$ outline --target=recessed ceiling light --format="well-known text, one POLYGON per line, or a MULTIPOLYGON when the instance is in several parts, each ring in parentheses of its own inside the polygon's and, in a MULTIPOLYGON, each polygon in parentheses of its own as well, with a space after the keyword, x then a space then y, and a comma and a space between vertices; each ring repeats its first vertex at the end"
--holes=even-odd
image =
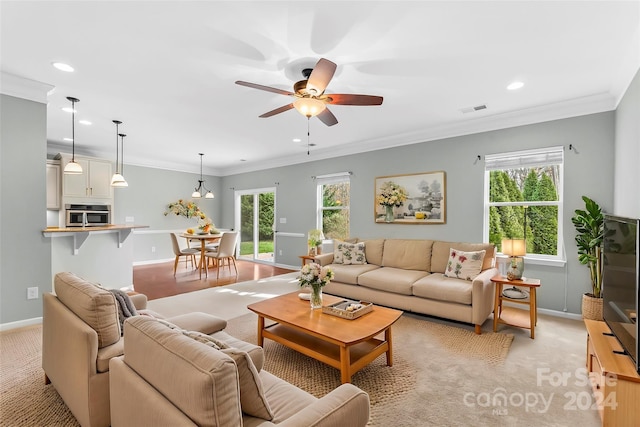
POLYGON ((60 109, 62 109, 62 111, 69 113, 77 112, 77 109, 75 112, 73 108, 69 107, 64 107, 60 109))
POLYGON ((247 160, 245 159, 240 159, 241 162, 245 162, 247 160))
POLYGON ((301 139, 299 138, 294 138, 292 141, 296 143, 301 142, 301 139))
POLYGON ((507 86, 507 89, 510 90, 516 90, 522 88, 524 85, 524 83, 520 81, 515 81, 513 82, 507 86))
POLYGON ((53 62, 52 64, 56 69, 67 72, 73 72, 74 70, 74 68, 67 64, 59 62, 53 62))
POLYGON ((87 120, 79 120, 79 123, 85 125, 90 125, 93 123, 87 120))

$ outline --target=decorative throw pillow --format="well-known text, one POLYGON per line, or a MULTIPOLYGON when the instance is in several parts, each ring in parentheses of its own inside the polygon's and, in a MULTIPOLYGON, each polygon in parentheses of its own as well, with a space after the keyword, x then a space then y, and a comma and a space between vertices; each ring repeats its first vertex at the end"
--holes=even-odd
POLYGON ((444 276, 454 278, 472 281, 479 275, 482 270, 482 266, 486 251, 466 252, 450 248, 450 253, 444 276))
POLYGON ((237 367, 239 379, 241 408, 244 413, 256 417, 269 421, 273 419, 274 415, 270 407, 264 394, 262 382, 258 372, 250 357, 246 352, 233 348, 222 349, 221 352, 226 354, 234 360, 237 367))
POLYGON ((365 242, 355 243, 337 242, 334 252, 334 259, 333 263, 338 264, 366 264, 365 247, 365 242))

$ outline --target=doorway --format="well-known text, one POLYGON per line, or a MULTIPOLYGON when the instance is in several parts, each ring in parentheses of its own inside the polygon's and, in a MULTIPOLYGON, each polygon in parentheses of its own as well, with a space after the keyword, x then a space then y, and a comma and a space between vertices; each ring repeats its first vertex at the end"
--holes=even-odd
POLYGON ((235 192, 236 229, 240 230, 240 246, 239 259, 274 264, 276 260, 274 256, 276 243, 274 230, 275 226, 275 188, 261 188, 263 189, 244 190, 235 192))

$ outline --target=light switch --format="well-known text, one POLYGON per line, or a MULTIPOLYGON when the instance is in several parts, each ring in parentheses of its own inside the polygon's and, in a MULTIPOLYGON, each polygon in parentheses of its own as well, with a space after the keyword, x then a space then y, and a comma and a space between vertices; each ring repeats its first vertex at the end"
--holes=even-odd
POLYGON ((280 222, 281 224, 285 224, 287 223, 287 219, 285 218, 280 218, 280 222))

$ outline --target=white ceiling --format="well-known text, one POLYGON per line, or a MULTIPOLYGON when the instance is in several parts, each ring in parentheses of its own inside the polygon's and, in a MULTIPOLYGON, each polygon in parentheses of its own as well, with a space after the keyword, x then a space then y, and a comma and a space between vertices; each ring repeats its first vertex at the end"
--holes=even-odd
POLYGON ((123 121, 126 163, 199 173, 199 152, 204 152, 205 173, 223 175, 425 141, 445 137, 614 109, 640 65, 640 1, 397 1, 375 2, 347 1, 193 1, 1 1, 1 67, 1 71, 56 86, 48 98, 47 136, 50 150, 71 151, 63 137, 71 137, 71 117, 60 108, 70 106, 66 96, 78 97, 76 120, 88 119, 92 126, 76 125, 76 152, 115 159, 115 118, 123 121), (339 65, 325 93, 354 93, 384 96, 382 106, 330 106, 339 123, 329 128, 313 117, 310 121, 311 154, 307 155, 307 119, 294 109, 267 119, 258 115, 291 102, 291 98, 233 84, 238 79, 291 91, 294 82, 302 79, 301 72, 323 56, 339 65), (64 73, 50 66, 55 60, 73 65, 75 73, 64 73), (519 79, 526 85, 518 91, 506 91, 507 84, 519 79), (483 104, 488 109, 469 114, 460 110, 483 104))

